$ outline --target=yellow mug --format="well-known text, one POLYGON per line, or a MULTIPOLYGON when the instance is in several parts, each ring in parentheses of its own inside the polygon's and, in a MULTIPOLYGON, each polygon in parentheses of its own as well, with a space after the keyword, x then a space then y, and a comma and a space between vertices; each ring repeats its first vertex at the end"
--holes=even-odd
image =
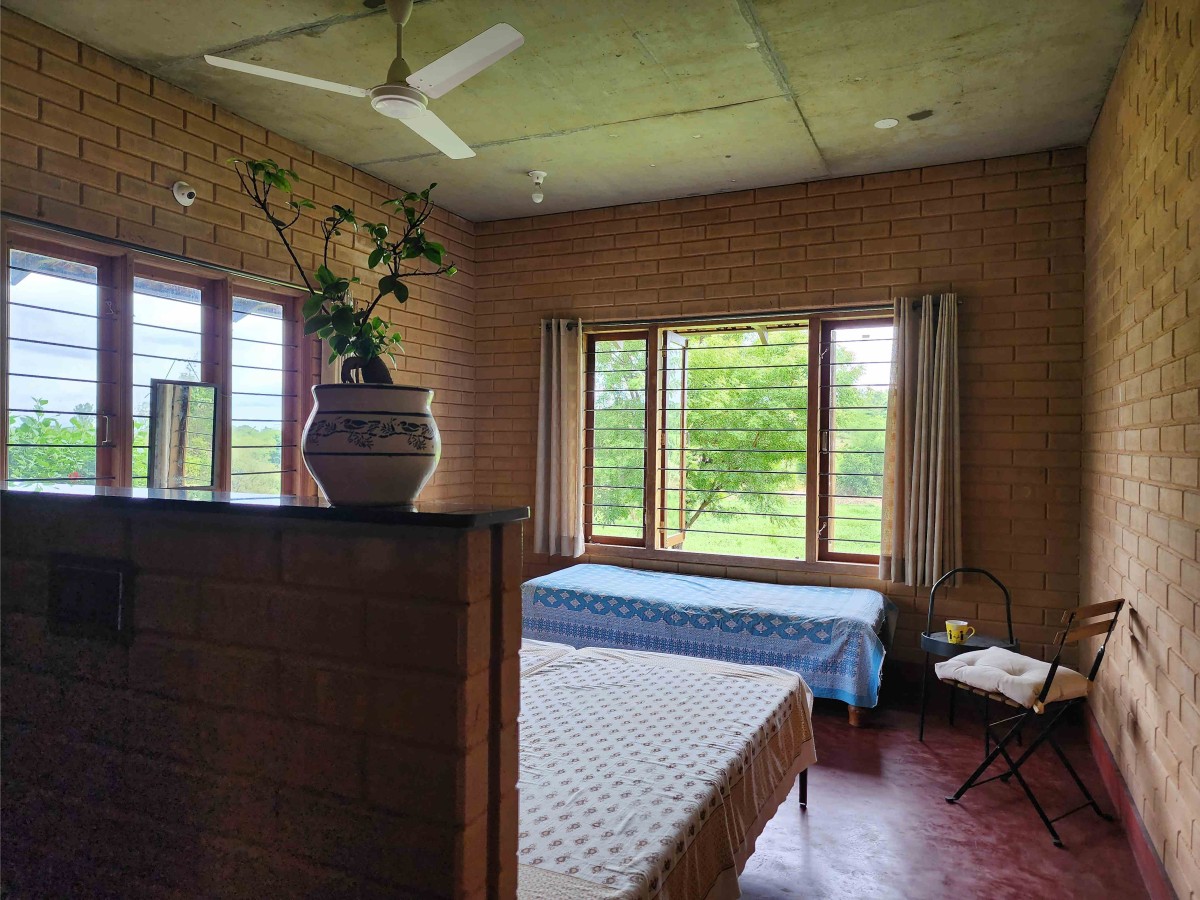
POLYGON ((962 644, 975 634, 975 629, 968 624, 965 620, 946 620, 946 630, 948 641, 952 644, 962 644))

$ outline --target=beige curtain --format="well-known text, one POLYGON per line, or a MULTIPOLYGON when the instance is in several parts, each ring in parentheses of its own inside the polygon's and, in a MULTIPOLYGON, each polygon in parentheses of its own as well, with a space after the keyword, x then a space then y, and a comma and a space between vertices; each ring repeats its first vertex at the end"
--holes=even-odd
POLYGON ((533 511, 535 552, 576 558, 584 552, 583 507, 583 391, 584 377, 582 323, 577 319, 552 319, 541 322, 541 352, 535 505, 533 511))
POLYGON ((957 295, 943 294, 936 298, 928 294, 916 302, 906 297, 896 300, 892 373, 888 407, 884 475, 883 529, 879 571, 880 578, 908 585, 930 585, 943 573, 962 564, 957 323, 957 295))

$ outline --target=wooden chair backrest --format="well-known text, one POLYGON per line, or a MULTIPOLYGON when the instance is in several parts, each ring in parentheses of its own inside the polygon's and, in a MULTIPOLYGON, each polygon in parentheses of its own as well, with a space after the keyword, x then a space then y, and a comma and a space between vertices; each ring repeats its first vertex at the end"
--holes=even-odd
POLYGON ((1061 623, 1068 627, 1055 635, 1054 643, 1060 645, 1077 643, 1081 640, 1098 635, 1106 634, 1110 631, 1125 602, 1123 598, 1084 606, 1064 612, 1061 623))

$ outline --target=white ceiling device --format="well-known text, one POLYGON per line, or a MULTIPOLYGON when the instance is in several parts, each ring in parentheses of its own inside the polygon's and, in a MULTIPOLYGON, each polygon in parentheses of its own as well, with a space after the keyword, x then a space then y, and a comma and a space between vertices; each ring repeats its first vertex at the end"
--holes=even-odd
MULTIPOLYGON (((388 13, 396 27, 397 54, 388 71, 385 82, 368 89, 336 83, 206 54, 204 59, 211 65, 244 73, 352 96, 369 98, 372 106, 379 113, 399 120, 449 158, 460 159, 476 156, 475 152, 428 108, 428 100, 440 97, 523 45, 524 37, 508 24, 497 24, 414 73, 403 58, 402 45, 404 28, 412 11, 413 0, 386 0, 388 13)), ((383 0, 366 0, 365 5, 372 9, 382 5, 383 0)))
POLYGON ((544 194, 542 190, 542 184, 547 175, 546 171, 538 170, 534 170, 527 173, 533 180, 534 186, 531 198, 534 203, 541 203, 544 198, 544 194))

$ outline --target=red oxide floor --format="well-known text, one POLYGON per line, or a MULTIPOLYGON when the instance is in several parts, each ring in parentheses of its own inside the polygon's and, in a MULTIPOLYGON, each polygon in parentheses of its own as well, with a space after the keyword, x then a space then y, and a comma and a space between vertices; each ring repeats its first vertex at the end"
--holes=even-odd
MULTIPOLYGON (((998 781, 970 790, 957 805, 944 802, 982 759, 983 743, 980 716, 960 708, 955 728, 947 725, 944 707, 931 705, 924 744, 917 742, 917 713, 904 707, 879 709, 872 727, 857 730, 847 725, 845 705, 819 703, 813 714, 819 763, 810 771, 808 812, 801 814, 796 789, 764 831, 741 878, 743 900, 900 898, 922 900, 978 898, 1034 900, 1068 898, 1146 898, 1147 894, 1120 824, 1107 822, 1085 809, 1055 824, 1066 847, 1057 849, 1017 784, 998 781)), ((1052 818, 1083 801, 1053 753, 1043 745, 1021 770, 1052 818)), ((1105 811, 1113 810, 1081 730, 1075 729, 1061 743, 1105 811)))

